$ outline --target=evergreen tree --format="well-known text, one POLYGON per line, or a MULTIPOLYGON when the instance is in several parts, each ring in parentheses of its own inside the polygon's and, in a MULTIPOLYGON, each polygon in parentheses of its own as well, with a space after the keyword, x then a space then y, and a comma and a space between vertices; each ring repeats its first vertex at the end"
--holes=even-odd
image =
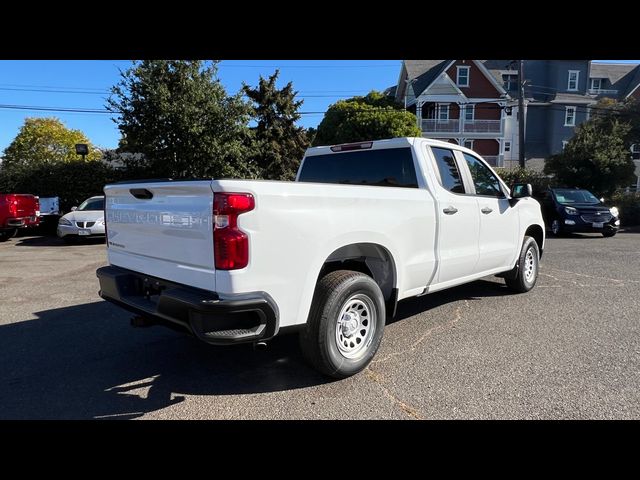
MULTIPOLYGON (((188 61, 147 60, 135 63, 131 68, 121 73, 121 81, 112 88, 112 94, 107 103, 107 108, 118 116, 115 120, 122 135, 118 151, 143 155, 142 166, 148 175, 163 177, 252 177, 255 173, 248 159, 251 154, 248 125, 250 107, 242 100, 241 95, 229 96, 216 76, 218 62, 188 61)), ((141 160, 136 155, 128 157, 134 159, 139 170, 141 160)))
POLYGON ((303 102, 295 99, 296 95, 291 82, 279 90, 275 85, 280 72, 276 70, 274 74, 266 79, 261 76, 257 87, 252 88, 248 85, 243 84, 243 91, 253 104, 254 118, 257 124, 253 130, 254 150, 253 162, 259 170, 261 178, 277 180, 293 180, 306 149, 310 144, 306 130, 296 125, 301 116, 298 111, 303 102))

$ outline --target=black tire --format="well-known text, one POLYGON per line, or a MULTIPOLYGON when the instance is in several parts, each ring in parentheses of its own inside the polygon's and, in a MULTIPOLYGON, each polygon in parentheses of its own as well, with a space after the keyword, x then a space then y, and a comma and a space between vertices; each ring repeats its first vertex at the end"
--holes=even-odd
POLYGON ((336 378, 346 378, 363 370, 371 361, 380 345, 386 321, 385 303, 381 290, 372 278, 362 273, 348 270, 340 270, 329 273, 320 280, 316 287, 307 324, 300 334, 300 345, 305 359, 321 373, 336 378), (343 321, 342 327, 338 327, 339 316, 343 321), (371 322, 367 319, 376 316, 371 322))
POLYGON ((608 231, 603 231, 602 233, 603 237, 605 237, 607 238, 615 236, 617 232, 617 230, 610 230, 608 231))
POLYGON ((519 259, 515 269, 515 275, 505 277, 505 282, 508 288, 518 293, 525 293, 531 290, 535 285, 537 281, 539 270, 539 260, 540 256, 538 246, 534 238, 525 235, 519 259))
POLYGON ((559 219, 554 219, 551 224, 550 226, 550 230, 553 235, 557 237, 558 237, 562 236, 564 232, 563 231, 562 224, 559 219))
POLYGON ((13 237, 14 233, 12 230, 8 230, 10 231, 0 231, 0 242, 4 242, 8 240, 12 237, 13 237))

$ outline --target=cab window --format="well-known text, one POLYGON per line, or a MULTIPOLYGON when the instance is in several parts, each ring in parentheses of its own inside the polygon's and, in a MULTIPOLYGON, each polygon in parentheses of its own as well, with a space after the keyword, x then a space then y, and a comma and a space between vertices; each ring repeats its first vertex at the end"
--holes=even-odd
POLYGON ((470 171, 477 195, 497 197, 501 198, 505 196, 502 190, 498 179, 484 163, 477 158, 464 152, 463 156, 468 165, 470 171))

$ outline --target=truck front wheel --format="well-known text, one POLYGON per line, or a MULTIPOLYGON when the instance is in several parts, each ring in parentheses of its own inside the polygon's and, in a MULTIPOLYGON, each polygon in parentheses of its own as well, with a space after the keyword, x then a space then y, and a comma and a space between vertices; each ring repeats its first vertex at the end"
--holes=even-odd
POLYGON ((523 244, 517 264, 513 272, 510 272, 510 275, 505 276, 505 284, 512 290, 519 293, 525 293, 532 289, 535 285, 537 280, 539 268, 539 260, 540 256, 538 246, 534 238, 525 235, 523 244))
POLYGON ((344 378, 358 373, 370 363, 380 344, 383 334, 386 319, 385 304, 381 290, 372 278, 359 272, 344 270, 340 270, 329 273, 321 279, 316 287, 309 317, 305 328, 300 334, 300 343, 304 358, 323 374, 336 378, 344 378))

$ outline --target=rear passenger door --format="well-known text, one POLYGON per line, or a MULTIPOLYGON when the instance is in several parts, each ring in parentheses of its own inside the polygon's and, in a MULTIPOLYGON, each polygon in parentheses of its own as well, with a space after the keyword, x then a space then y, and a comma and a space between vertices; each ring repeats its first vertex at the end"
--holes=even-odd
POLYGON ((473 274, 478 258, 478 242, 480 218, 476 200, 473 196, 467 195, 468 185, 465 185, 465 178, 452 149, 437 147, 429 147, 432 153, 433 169, 438 180, 434 186, 439 226, 438 231, 438 273, 434 283, 441 283, 461 278, 473 274))
POLYGON ((475 156, 464 152, 456 151, 464 163, 473 182, 472 191, 467 194, 475 199, 480 217, 479 250, 479 256, 475 272, 482 272, 502 267, 507 268, 513 259, 515 250, 519 251, 518 244, 519 220, 516 208, 511 207, 508 200, 497 177, 483 161, 475 156))

